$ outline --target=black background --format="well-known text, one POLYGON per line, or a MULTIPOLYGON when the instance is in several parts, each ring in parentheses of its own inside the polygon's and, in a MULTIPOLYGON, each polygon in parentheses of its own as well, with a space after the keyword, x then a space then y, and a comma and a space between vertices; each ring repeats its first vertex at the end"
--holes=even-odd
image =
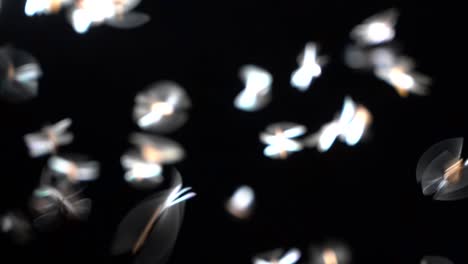
POLYGON ((24 1, 4 1, 0 16, 0 42, 26 50, 38 58, 44 70, 38 98, 23 104, 0 103, 0 153, 1 171, 0 210, 25 208, 31 192, 37 184, 45 159, 30 159, 21 136, 68 116, 73 119, 72 131, 76 134, 76 140, 62 151, 88 154, 102 163, 102 177, 84 192, 95 203, 89 222, 72 226, 52 234, 40 234, 34 242, 26 246, 15 246, 3 237, 0 251, 3 263, 43 262, 79 263, 84 262, 129 263, 129 259, 108 256, 108 248, 118 223, 129 209, 149 193, 132 190, 124 181, 119 157, 128 147, 127 134, 138 130, 131 117, 134 95, 154 81, 167 79, 176 81, 186 89, 193 102, 190 119, 182 128, 168 136, 183 144, 188 154, 187 159, 177 165, 187 186, 192 186, 199 196, 187 203, 185 219, 170 263, 249 263, 253 254, 279 247, 298 247, 304 250, 310 245, 334 239, 348 243, 353 253, 353 263, 417 263, 424 254, 449 256, 456 263, 468 263, 466 250, 467 201, 438 202, 422 196, 414 174, 417 159, 429 146, 444 138, 467 135, 465 97, 465 49, 460 41, 465 30, 463 16, 455 15, 458 8, 444 3, 419 3, 407 1, 285 1, 278 3, 263 1, 220 1, 216 3, 182 0, 143 1, 137 9, 152 15, 152 21, 143 27, 129 31, 113 29, 105 26, 93 28, 85 35, 76 34, 66 20, 64 14, 28 18, 23 13, 24 1), (403 52, 417 60, 418 70, 434 78, 430 96, 402 98, 389 86, 369 74, 351 71, 342 63, 343 51, 351 28, 369 16, 391 7, 399 8, 400 14, 397 30, 397 38, 403 52), (263 146, 258 139, 258 133, 272 122, 289 121, 305 124, 312 133, 340 111, 345 94, 366 106, 374 115, 373 128, 362 143, 352 148, 337 142, 327 154, 308 149, 285 160, 270 160, 262 155, 263 146), (233 107, 233 98, 244 86, 238 77, 239 66, 251 63, 264 67, 274 75, 273 101, 266 109, 253 113, 241 112, 233 107), (290 73, 296 68, 296 57, 307 41, 317 41, 331 60, 320 77, 305 94, 289 86, 290 73), (240 184, 248 184, 256 190, 257 208, 252 219, 246 222, 236 221, 224 211, 223 203, 240 184))

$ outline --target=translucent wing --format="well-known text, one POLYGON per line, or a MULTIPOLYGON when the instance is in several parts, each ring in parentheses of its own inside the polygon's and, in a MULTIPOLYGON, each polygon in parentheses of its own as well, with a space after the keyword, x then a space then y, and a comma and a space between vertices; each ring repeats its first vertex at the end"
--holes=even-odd
POLYGON ((151 136, 146 134, 138 133, 134 133, 130 135, 130 142, 139 147, 141 154, 142 159, 148 162, 160 164, 171 164, 179 161, 183 159, 185 155, 184 149, 176 142, 164 137, 155 136, 151 136))
POLYGON ((432 161, 426 168, 426 169, 421 176, 421 184, 424 195, 431 195, 443 188, 449 183, 444 180, 444 176, 446 168, 456 160, 454 156, 450 153, 445 151, 438 156, 434 159, 432 161))
MULTIPOLYGON (((177 170, 172 175, 170 187, 166 191, 159 192, 149 198, 130 211, 120 224, 116 233, 113 244, 110 252, 115 255, 121 254, 132 251, 137 243, 143 232, 150 222, 149 221, 164 204, 168 196, 176 186, 180 186, 182 183, 182 179, 177 170)), ((174 224, 178 224, 178 216, 182 217, 180 210, 183 210, 182 203, 179 203, 172 207, 161 213, 153 224, 151 225, 150 234, 144 242, 143 246, 137 252, 137 259, 140 259, 139 254, 143 254, 140 261, 145 261, 147 255, 152 253, 145 251, 150 250, 155 250, 153 243, 157 243, 152 241, 155 236, 157 236, 156 231, 161 232, 162 237, 171 235, 167 230, 173 230, 171 224, 171 220, 177 221, 174 224), (160 231, 158 226, 161 219, 163 218, 162 225, 166 231, 160 231), (179 215, 175 214, 179 211, 179 215)), ((161 257, 161 256, 169 252, 153 252, 161 257)))
POLYGON ((453 262, 447 258, 446 257, 436 256, 426 256, 422 259, 420 264, 453 264, 453 262))
POLYGON ((134 9, 135 8, 140 4, 141 0, 125 0, 120 2, 123 2, 123 9, 126 13, 127 12, 134 9))
POLYGON ((468 172, 466 167, 462 170, 462 174, 460 178, 457 182, 447 184, 434 195, 434 199, 437 200, 455 200, 462 199, 468 197, 468 172))
POLYGON ((74 219, 79 220, 83 220, 87 219, 91 211, 92 205, 92 200, 87 198, 85 199, 81 199, 72 203, 70 208, 69 209, 68 214, 74 219))
POLYGON ((111 18, 106 20, 106 24, 112 27, 122 29, 131 29, 139 27, 149 22, 150 20, 150 16, 146 14, 137 12, 131 12, 125 14, 121 16, 115 16, 111 18))
POLYGON ((432 146, 427 150, 423 154, 419 160, 417 165, 416 172, 416 177, 418 181, 421 181, 422 175, 425 170, 430 163, 438 156, 443 152, 446 151, 452 154, 455 159, 460 158, 463 144, 463 138, 459 137, 460 138, 455 138, 447 139, 437 143, 432 146))
POLYGON ((167 193, 168 192, 159 193, 150 197, 131 210, 120 223, 115 235, 111 250, 111 254, 118 255, 130 252, 148 223, 148 221, 158 208, 160 206, 164 203, 167 193))
POLYGON ((165 211, 157 221, 152 231, 144 245, 135 257, 134 264, 142 264, 165 263, 168 259, 171 253, 177 238, 180 227, 182 223, 183 217, 184 203, 178 203, 165 211))
POLYGON ((279 132, 283 134, 285 138, 293 138, 301 136, 306 133, 307 130, 305 126, 298 124, 290 122, 278 122, 280 123, 275 123, 270 125, 266 127, 266 132, 272 135, 274 135, 279 132))

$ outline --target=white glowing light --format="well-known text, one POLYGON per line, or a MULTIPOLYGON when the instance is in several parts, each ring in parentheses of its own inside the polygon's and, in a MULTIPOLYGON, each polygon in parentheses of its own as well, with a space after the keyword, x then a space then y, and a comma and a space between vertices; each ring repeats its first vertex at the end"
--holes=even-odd
POLYGON ((153 181, 160 182, 163 180, 161 176, 163 170, 161 165, 156 163, 151 163, 128 155, 124 155, 121 160, 122 166, 127 170, 124 177, 127 182, 135 182, 142 181, 148 179, 152 179, 153 181))
POLYGON ((245 83, 245 88, 237 96, 234 101, 234 105, 239 109, 245 111, 254 111, 258 110, 263 107, 268 103, 271 90, 271 86, 273 81, 272 75, 265 70, 256 66, 248 65, 241 68, 240 74, 245 83))
POLYGON ((304 91, 308 89, 313 79, 319 77, 322 71, 322 66, 324 63, 324 58, 317 58, 317 45, 312 42, 307 43, 304 51, 299 57, 300 61, 299 62, 300 67, 292 73, 290 82, 293 87, 295 87, 301 91, 304 91))
POLYGON ((398 13, 395 9, 391 9, 375 15, 367 19, 361 24, 355 27, 351 32, 351 37, 360 44, 369 45, 374 45, 379 44, 393 40, 395 36, 395 30, 394 28, 398 17, 398 13))
POLYGON ((142 127, 146 127, 150 126, 155 123, 159 122, 164 116, 171 115, 174 111, 174 106, 171 104, 167 102, 156 102, 151 106, 151 110, 150 112, 146 114, 137 121, 139 126, 142 127))
POLYGON ((27 16, 33 16, 37 14, 40 14, 45 13, 49 10, 50 6, 51 5, 50 0, 27 0, 26 2, 24 11, 27 16))
POLYGON ((233 215, 238 216, 248 215, 248 211, 249 211, 255 199, 255 195, 253 189, 248 186, 243 185, 245 186, 242 186, 237 189, 229 200, 227 206, 227 208, 233 215))
POLYGON ((87 32, 91 26, 92 25, 92 21, 89 15, 86 11, 79 9, 75 9, 72 13, 72 18, 71 16, 72 21, 72 25, 75 31, 78 33, 82 34, 87 32))
MULTIPOLYGON (((280 258, 274 256, 269 259, 261 258, 257 257, 253 259, 253 263, 256 264, 292 264, 297 263, 301 256, 301 252, 297 249, 293 248, 284 253, 282 257, 280 258)), ((275 254, 278 251, 274 251, 275 254)))

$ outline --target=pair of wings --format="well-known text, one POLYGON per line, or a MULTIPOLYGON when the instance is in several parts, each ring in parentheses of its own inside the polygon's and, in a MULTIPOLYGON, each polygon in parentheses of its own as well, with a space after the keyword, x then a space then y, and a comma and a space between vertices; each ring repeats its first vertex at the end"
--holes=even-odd
MULTIPOLYGON (((171 253, 177 238, 180 227, 182 223, 184 212, 184 203, 178 203, 168 209, 162 212, 154 223, 142 247, 134 253, 134 264, 152 264, 157 263, 161 264, 167 261, 171 253)), ((116 232, 111 250, 112 255, 119 255, 131 252, 141 237, 144 230, 158 208, 164 205, 175 186, 179 186, 182 182, 180 175, 177 172, 173 174, 172 181, 168 190, 156 193, 138 205, 127 214, 120 224, 116 232)))

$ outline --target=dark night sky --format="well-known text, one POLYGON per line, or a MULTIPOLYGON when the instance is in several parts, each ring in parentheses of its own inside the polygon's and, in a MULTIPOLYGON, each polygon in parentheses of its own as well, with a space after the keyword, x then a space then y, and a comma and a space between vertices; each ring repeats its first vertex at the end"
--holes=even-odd
POLYGON ((35 55, 43 67, 44 75, 40 82, 40 95, 33 101, 21 104, 0 103, 2 180, 0 198, 0 211, 26 206, 30 194, 37 183, 46 159, 29 159, 22 136, 48 123, 71 117, 76 140, 63 151, 87 154, 101 162, 102 170, 101 178, 89 186, 85 194, 95 202, 89 222, 64 229, 61 233, 42 234, 31 244, 23 247, 12 245, 2 238, 1 257, 14 256, 18 258, 4 263, 22 263, 32 256, 39 262, 86 263, 97 260, 107 263, 130 263, 127 258, 108 257, 108 248, 118 223, 129 209, 149 193, 132 190, 124 181, 119 157, 128 147, 128 134, 138 130, 131 117, 134 95, 154 81, 167 79, 176 81, 186 89, 193 102, 190 119, 182 128, 169 136, 182 144, 189 155, 178 166, 186 186, 192 186, 199 196, 187 203, 184 222, 170 263, 249 263, 253 254, 278 247, 306 249, 310 244, 336 239, 347 243, 353 251, 353 263, 416 263, 425 254, 449 256, 456 264, 468 263, 466 216, 467 201, 437 202, 422 196, 415 179, 415 169, 418 158, 429 146, 443 139, 467 134, 463 65, 458 64, 466 54, 456 35, 464 30, 462 19, 451 12, 458 8, 426 3, 421 5, 407 1, 283 1, 280 5, 261 1, 221 1, 214 3, 180 0, 145 1, 136 9, 149 13, 153 21, 141 28, 125 31, 104 26, 91 29, 86 35, 77 35, 62 15, 27 18, 23 13, 24 1, 5 0, 0 15, 0 44, 12 44, 35 55), (367 17, 391 7, 397 7, 401 14, 397 27, 397 40, 403 52, 416 59, 418 71, 433 77, 430 97, 400 98, 392 88, 369 74, 350 70, 343 64, 342 57, 350 29, 367 17), (298 122, 307 126, 311 132, 317 130, 340 110, 345 95, 350 95, 374 114, 371 134, 354 149, 338 142, 329 152, 321 154, 311 149, 295 154, 286 160, 270 160, 262 155, 263 146, 258 139, 258 133, 271 123, 282 121, 298 122), (274 75, 273 101, 266 109, 253 113, 241 112, 233 107, 232 101, 243 85, 238 76, 238 67, 250 63, 264 67, 274 75), (296 57, 307 41, 317 41, 331 61, 324 69, 323 74, 304 95, 289 86, 289 75, 296 67, 296 57), (223 202, 240 184, 248 184, 256 190, 257 208, 253 218, 246 222, 235 221, 224 211, 223 202))

